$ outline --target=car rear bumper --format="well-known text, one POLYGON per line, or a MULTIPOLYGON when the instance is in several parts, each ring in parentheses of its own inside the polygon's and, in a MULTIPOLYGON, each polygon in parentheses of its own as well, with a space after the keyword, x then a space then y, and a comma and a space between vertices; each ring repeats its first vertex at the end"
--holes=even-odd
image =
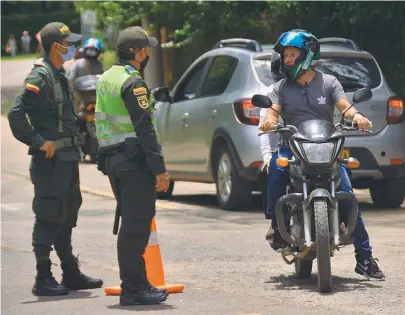
POLYGON ((395 125, 387 125, 382 131, 375 135, 369 136, 356 136, 346 137, 345 146, 349 151, 351 156, 357 158, 360 162, 360 167, 352 171, 352 180, 357 181, 357 185, 370 187, 371 183, 367 184, 367 181, 373 180, 394 179, 405 177, 405 123, 395 125))

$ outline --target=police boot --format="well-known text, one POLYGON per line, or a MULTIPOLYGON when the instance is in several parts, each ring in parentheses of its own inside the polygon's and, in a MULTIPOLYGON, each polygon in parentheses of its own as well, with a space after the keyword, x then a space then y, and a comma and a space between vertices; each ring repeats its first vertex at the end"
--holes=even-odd
POLYGON ((67 295, 69 291, 67 288, 57 282, 53 276, 51 272, 51 260, 44 260, 37 264, 36 269, 37 267, 37 274, 34 285, 32 289, 32 294, 38 296, 52 296, 67 295))
POLYGON ((103 281, 99 279, 92 278, 82 273, 79 269, 80 265, 78 258, 73 256, 71 260, 63 261, 61 265, 63 272, 61 284, 71 290, 81 290, 94 289, 102 287, 103 281))
POLYGON ((120 298, 120 306, 143 305, 149 305, 158 304, 163 302, 167 299, 168 295, 167 290, 163 290, 157 289, 148 283, 141 286, 134 286, 130 284, 123 284, 121 293, 120 298))

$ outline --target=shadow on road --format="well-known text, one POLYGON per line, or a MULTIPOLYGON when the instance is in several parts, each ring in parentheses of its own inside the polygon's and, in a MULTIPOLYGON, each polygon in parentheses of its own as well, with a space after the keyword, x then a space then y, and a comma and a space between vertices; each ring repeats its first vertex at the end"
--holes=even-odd
POLYGON ((115 309, 131 311, 159 311, 177 309, 177 308, 173 306, 168 304, 148 305, 124 306, 126 307, 117 304, 115 305, 111 305, 106 307, 109 309, 115 309))
POLYGON ((78 299, 84 299, 97 298, 100 296, 96 294, 94 296, 92 292, 84 291, 70 291, 68 295, 56 296, 41 296, 37 297, 37 300, 31 301, 24 301, 20 303, 23 304, 29 304, 47 302, 52 302, 61 300, 78 299))
MULTIPOLYGON (((305 290, 311 292, 318 292, 317 274, 308 279, 299 279, 292 276, 288 276, 282 275, 271 277, 270 280, 265 282, 269 284, 275 284, 276 289, 283 290, 305 290)), ((341 292, 353 291, 354 290, 379 289, 383 287, 378 283, 381 281, 370 281, 366 279, 350 278, 336 276, 332 276, 332 292, 326 295, 330 295, 341 292)))

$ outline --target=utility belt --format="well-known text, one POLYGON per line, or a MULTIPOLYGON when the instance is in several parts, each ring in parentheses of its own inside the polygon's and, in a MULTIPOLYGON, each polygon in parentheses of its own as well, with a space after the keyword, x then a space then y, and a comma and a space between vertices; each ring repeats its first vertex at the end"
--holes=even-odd
POLYGON ((63 148, 70 147, 75 147, 79 146, 79 137, 76 135, 73 136, 61 138, 54 140, 54 142, 56 150, 63 148))
POLYGON ((114 155, 118 153, 124 153, 127 159, 133 160, 138 158, 143 165, 147 161, 144 161, 145 156, 142 150, 137 138, 126 138, 124 142, 106 147, 100 149, 100 152, 97 158, 97 166, 99 171, 106 175, 105 170, 106 157, 114 155))

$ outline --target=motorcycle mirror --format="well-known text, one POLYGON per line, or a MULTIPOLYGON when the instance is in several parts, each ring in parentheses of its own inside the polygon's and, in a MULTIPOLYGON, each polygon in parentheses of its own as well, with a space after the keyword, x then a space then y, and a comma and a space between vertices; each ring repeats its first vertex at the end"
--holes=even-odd
POLYGON ((270 98, 264 95, 258 94, 254 94, 251 101, 255 107, 264 108, 270 108, 272 105, 270 98))
POLYGON ((167 87, 160 87, 153 89, 152 93, 155 100, 162 102, 170 102, 171 100, 171 98, 169 90, 167 87))
POLYGON ((355 92, 352 99, 354 104, 364 102, 370 100, 372 97, 372 93, 371 89, 367 88, 361 88, 355 92))

